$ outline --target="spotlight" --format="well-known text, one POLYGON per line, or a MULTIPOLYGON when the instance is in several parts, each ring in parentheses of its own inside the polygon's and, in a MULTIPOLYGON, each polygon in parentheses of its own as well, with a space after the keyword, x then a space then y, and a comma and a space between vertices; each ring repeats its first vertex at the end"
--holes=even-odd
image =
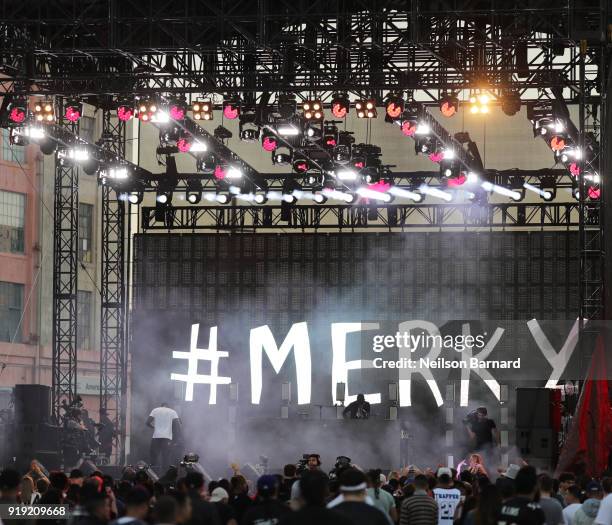
POLYGON ((512 116, 519 112, 521 108, 521 101, 520 94, 516 91, 509 91, 502 96, 501 103, 501 108, 504 113, 508 116, 512 116))
POLYGON ((260 205, 265 203, 267 200, 267 198, 265 194, 263 193, 256 193, 253 199, 255 203, 260 204, 260 205))
POLYGON ((304 134, 305 138, 311 142, 315 142, 320 140, 322 136, 321 127, 315 124, 308 124, 304 129, 304 134))
POLYGON ((176 121, 183 121, 187 113, 187 106, 184 100, 176 100, 169 103, 169 114, 170 118, 176 121))
POLYGON ((269 132, 264 132, 261 139, 262 141, 262 148, 266 151, 271 152, 276 150, 278 146, 278 143, 276 139, 275 135, 269 132))
POLYGON ((191 145, 192 147, 191 140, 187 137, 180 137, 177 141, 177 145, 179 152, 184 152, 182 153, 189 152, 191 149, 191 145))
POLYGON ((321 193, 315 193, 312 198, 313 198, 313 201, 319 204, 322 204, 326 202, 327 201, 327 197, 321 193))
POLYGON ((307 185, 312 186, 318 185, 322 185, 323 181, 323 177, 320 173, 310 171, 305 178, 305 181, 307 185))
POLYGON ((452 160, 448 161, 449 160, 443 160, 440 164, 440 174, 447 178, 458 177, 460 173, 460 164, 452 160))
POLYGON ((284 152, 277 152, 273 154, 272 160, 274 164, 285 165, 290 164, 292 161, 292 156, 291 152, 286 153, 284 152))
POLYGON ((307 100, 303 102, 302 107, 303 115, 306 120, 322 120, 324 116, 323 108, 321 100, 307 100))
POLYGON ((135 205, 141 203, 145 194, 141 191, 133 191, 128 194, 127 198, 128 202, 135 205))
POLYGON ((82 114, 82 103, 76 100, 72 100, 67 103, 64 109, 64 118, 70 122, 77 122, 81 118, 82 114))
POLYGON ((229 166, 227 170, 226 171, 225 178, 230 179, 237 180, 235 179, 240 179, 243 177, 243 173, 241 169, 235 166, 229 166))
POLYGON ((401 123, 401 130, 403 134, 403 135, 411 137, 415 135, 417 129, 417 125, 416 121, 412 120, 403 120, 401 123))
POLYGON ((226 178, 227 172, 226 168, 219 164, 215 166, 213 174, 214 174, 215 179, 219 180, 223 180, 226 178))
POLYGON ((380 181, 380 176, 379 172, 376 168, 372 167, 367 167, 362 170, 361 173, 364 181, 368 184, 374 184, 380 181))
POLYGON ((151 121, 157 112, 158 108, 157 104, 154 100, 150 99, 143 99, 138 102, 138 117, 141 121, 146 122, 151 121))
POLYGON ((490 101, 490 97, 487 93, 481 92, 474 92, 470 97, 469 102, 470 104, 469 109, 470 113, 475 114, 487 114, 490 112, 489 105, 490 101))
POLYGON ((55 121, 55 113, 54 109, 53 100, 48 99, 35 103, 34 110, 34 116, 36 121, 42 123, 49 123, 55 121))
POLYGON ((186 200, 192 204, 196 204, 200 202, 202 195, 202 184, 200 180, 201 179, 194 178, 187 180, 186 195, 186 200))
POLYGON ((307 160, 303 158, 299 158, 295 160, 294 159, 292 167, 294 171, 299 174, 303 174, 310 170, 310 166, 307 160))
POLYGON ((129 102, 120 102, 117 108, 117 116, 119 120, 124 122, 128 121, 134 117, 134 111, 133 104, 129 102))
POLYGON ((385 105, 386 112, 386 116, 392 121, 398 119, 404 111, 404 100, 399 95, 395 94, 390 94, 387 99, 385 105))
POLYGON ((562 150, 565 148, 566 144, 564 137, 558 135, 554 135, 551 139, 549 143, 550 146, 553 151, 557 152, 562 150))
POLYGON ((457 97, 453 95, 445 95, 440 101, 439 107, 441 114, 445 117, 449 118, 453 116, 457 113, 459 105, 459 101, 457 97))
POLYGON ((239 136, 240 140, 247 142, 254 142, 258 140, 259 136, 259 129, 253 124, 245 124, 239 132, 239 136))
POLYGON ((160 204, 164 205, 170 203, 172 199, 172 191, 158 191, 156 195, 156 201, 160 204))
POLYGON ((353 181, 357 180, 358 176, 358 174, 356 171, 348 169, 339 169, 339 170, 335 172, 336 178, 341 181, 345 182, 349 181, 353 181))
POLYGON ((206 99, 204 100, 196 100, 192 105, 193 118, 196 120, 206 120, 208 121, 213 119, 213 108, 212 103, 210 99, 206 99))
POLYGON ((216 201, 220 203, 221 204, 228 204, 231 200, 231 196, 228 194, 222 193, 224 194, 218 194, 216 197, 216 201))
POLYGON ((10 122, 14 123, 19 124, 24 122, 27 116, 27 104, 25 100, 15 100, 10 104, 9 109, 9 118, 10 122))
POLYGON ((332 113, 335 118, 345 118, 348 113, 350 105, 348 97, 346 94, 335 94, 331 101, 331 107, 332 113))
POLYGON ((283 136, 295 136, 299 135, 300 131, 296 125, 289 123, 282 123, 277 126, 276 130, 278 135, 283 136))
POLYGON ((77 163, 89 161, 90 159, 89 151, 84 147, 75 147, 67 149, 58 151, 58 158, 61 160, 63 164, 71 161, 77 163))
MULTIPOLYGON (((415 141, 415 152, 418 154, 429 155, 437 151, 438 147, 437 142, 435 138, 430 136, 424 136, 422 137, 418 137, 415 141)), ((418 134, 418 128, 417 131, 418 134)))
POLYGON ((600 198, 601 194, 601 188, 597 186, 589 186, 587 192, 588 190, 588 197, 592 200, 597 200, 600 198))
POLYGON ((223 116, 229 120, 233 120, 239 117, 240 113, 240 105, 238 100, 229 99, 223 102, 223 116))
POLYGON ((376 118, 377 116, 376 101, 373 99, 365 99, 363 100, 357 100, 355 103, 355 108, 357 112, 357 118, 376 118))
POLYGON ((338 127, 334 124, 327 124, 324 126, 323 137, 323 146, 329 148, 333 148, 338 145, 338 127))
POLYGON ((213 174, 215 170, 215 166, 217 165, 217 159, 213 153, 206 153, 197 157, 196 164, 196 170, 208 175, 213 174))
POLYGON ((118 165, 113 166, 109 166, 100 171, 100 177, 105 178, 116 180, 124 180, 128 178, 129 174, 128 168, 126 166, 118 165))
POLYGON ((279 94, 277 105, 278 113, 281 119, 289 119, 293 117, 296 113, 296 106, 295 95, 288 93, 290 94, 279 94))

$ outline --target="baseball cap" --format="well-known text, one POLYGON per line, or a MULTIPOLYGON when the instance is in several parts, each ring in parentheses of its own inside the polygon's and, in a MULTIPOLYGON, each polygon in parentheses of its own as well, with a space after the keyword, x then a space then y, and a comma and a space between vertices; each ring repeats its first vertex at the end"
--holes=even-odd
POLYGON ((603 490, 601 484, 596 481, 592 481, 587 484, 586 489, 587 492, 598 492, 603 490))
POLYGON ((452 478, 452 472, 450 468, 446 467, 441 467, 437 470, 437 474, 436 474, 438 478, 442 476, 442 475, 446 475, 452 478))
POLYGON ((278 482, 276 477, 272 475, 263 475, 258 479, 257 484, 257 490, 261 495, 272 494, 278 485, 278 482))
POLYGON ((226 498, 229 499, 229 495, 227 491, 223 488, 221 487, 216 487, 212 492, 209 501, 214 503, 215 502, 219 502, 226 498))

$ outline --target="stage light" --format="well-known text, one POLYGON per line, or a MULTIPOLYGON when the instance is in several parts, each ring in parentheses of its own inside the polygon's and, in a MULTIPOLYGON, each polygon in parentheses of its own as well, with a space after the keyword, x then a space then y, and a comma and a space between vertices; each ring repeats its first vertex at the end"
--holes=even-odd
POLYGON ((415 135, 419 135, 424 136, 429 135, 430 131, 431 131, 429 125, 428 125, 424 123, 418 123, 415 131, 415 135))
POLYGON ((127 197, 128 202, 135 205, 141 203, 143 199, 144 195, 144 193, 140 191, 138 192, 130 192, 127 197))
POLYGON ((522 193, 518 191, 506 188, 492 183, 488 181, 484 181, 481 186, 485 191, 492 192, 505 196, 509 197, 516 201, 520 201, 523 197, 522 193))
POLYGON ((325 203, 327 201, 327 197, 321 193, 314 193, 312 198, 315 203, 321 204, 325 203))
POLYGON ((361 172, 364 181, 369 184, 373 184, 379 182, 380 176, 378 169, 374 167, 365 167, 361 172))
POLYGON ((58 158, 63 159, 68 159, 75 162, 85 162, 90 160, 90 155, 88 149, 85 147, 76 147, 58 151, 58 158))
POLYGON ((216 201, 220 203, 221 204, 228 204, 231 200, 231 196, 228 194, 222 193, 224 194, 217 194, 216 197, 216 201))
POLYGON ((48 99, 35 103, 34 110, 34 117, 37 122, 44 123, 49 123, 55 121, 55 114, 53 100, 48 99))
POLYGON ((322 132, 320 126, 316 124, 308 124, 304 129, 304 137, 311 142, 315 142, 320 140, 322 136, 322 132))
POLYGON ((302 104, 303 117, 307 120, 322 120, 324 116, 323 107, 321 100, 316 99, 314 100, 305 100, 302 104))
POLYGON ((158 106, 156 101, 152 99, 143 99, 138 102, 138 117, 140 121, 147 122, 152 121, 158 110, 158 106))
POLYGON ((295 160, 294 159, 292 167, 294 171, 299 174, 303 174, 307 172, 310 168, 310 166, 307 160, 303 158, 299 158, 295 160))
POLYGON ((429 195, 433 197, 439 198, 448 202, 452 201, 452 194, 446 192, 434 187, 429 186, 425 184, 422 184, 419 189, 421 193, 429 195))
POLYGON ((343 201, 349 204, 354 202, 356 198, 356 194, 342 192, 331 188, 324 188, 321 193, 326 197, 330 199, 343 201))
POLYGON ((562 136, 556 135, 551 138, 549 144, 552 150, 556 152, 560 151, 564 149, 566 145, 565 139, 562 136))
POLYGON ((519 112, 521 108, 521 102, 520 93, 516 91, 510 91, 502 95, 501 102, 501 108, 504 113, 508 116, 512 116, 519 112))
POLYGON ((347 116, 350 106, 349 100, 347 94, 335 94, 332 98, 331 103, 331 107, 332 113, 335 118, 344 118, 347 116))
POLYGON ((407 198, 412 200, 417 203, 423 201, 423 195, 415 191, 408 190, 395 186, 391 186, 388 191, 392 195, 398 197, 407 198))
POLYGON ((233 120, 239 117, 240 113, 240 105, 239 101, 230 99, 223 102, 223 113, 224 117, 230 120, 233 120))
POLYGON ((116 180, 126 180, 129 176, 129 169, 125 166, 117 165, 115 166, 109 166, 101 170, 100 175, 102 178, 106 178, 116 180))
POLYGON ((224 180, 226 177, 226 170, 224 166, 220 165, 216 165, 213 172, 215 179, 220 180, 224 180))
POLYGON ((459 105, 459 101, 457 97, 453 95, 445 95, 440 101, 439 106, 441 114, 446 117, 449 118, 453 116, 457 113, 459 105))
POLYGON ((355 103, 355 107, 357 114, 357 118, 376 118, 377 116, 376 102, 375 99, 365 99, 361 100, 357 100, 355 103))
POLYGON ((358 176, 358 173, 352 170, 342 169, 341 169, 337 171, 336 170, 335 175, 338 180, 345 181, 353 181, 357 180, 358 176))
POLYGON ((283 151, 277 151, 273 154, 272 159, 273 163, 275 164, 282 165, 286 165, 291 164, 292 160, 292 156, 291 152, 287 152, 283 151))
POLYGON ((262 136, 262 147, 265 151, 272 152, 276 150, 278 146, 278 141, 277 143, 276 137, 268 132, 264 132, 262 136))
POLYGON ((440 164, 440 174, 447 178, 455 177, 459 176, 460 172, 460 167, 459 163, 452 160, 448 160, 444 159, 440 164))
POLYGON ((124 122, 128 121, 134 117, 134 109, 132 103, 126 102, 120 102, 117 108, 117 116, 119 120, 124 122))
POLYGON ((186 185, 186 199, 189 203, 194 204, 199 203, 202 197, 202 183, 200 179, 195 177, 190 177, 192 178, 188 178, 186 185))
POLYGON ((170 191, 158 191, 156 195, 156 201, 160 204, 164 205, 170 203, 172 199, 172 192, 170 191))
POLYGON ((401 123, 401 130, 403 134, 403 135, 411 137, 415 135, 417 130, 417 124, 415 121, 411 120, 403 120, 401 123))
POLYGON ((284 123, 286 124, 279 124, 276 129, 276 133, 281 136, 295 136, 299 135, 300 131, 294 124, 290 124, 284 123))
POLYGON ((339 136, 338 131, 338 127, 334 124, 325 124, 323 131, 323 146, 327 148, 335 148, 338 144, 338 138, 339 136))
POLYGON ((399 94, 389 94, 385 104, 386 115, 391 121, 399 119, 404 110, 404 101, 399 94))
POLYGON ((469 108, 470 113, 475 114, 488 114, 490 110, 489 108, 490 98, 488 94, 482 92, 473 93, 470 97, 469 102, 470 105, 469 108))
POLYGON ((267 200, 267 198, 265 194, 261 193, 257 193, 254 197, 254 202, 261 205, 262 204, 264 204, 267 200))
POLYGON ((589 186, 587 191, 588 197, 592 200, 597 200, 600 198, 601 194, 601 187, 589 186))
POLYGON ((9 118, 10 122, 18 124, 22 123, 26 120, 27 114, 27 101, 19 99, 12 102, 9 107, 9 118))
POLYGON ((227 169, 226 173, 225 178, 234 180, 243 178, 243 173, 241 169, 236 166, 229 166, 227 169))
POLYGON ((196 100, 192 105, 193 118, 196 120, 204 120, 208 121, 213 120, 213 107, 212 103, 210 99, 206 99, 204 100, 196 100))
POLYGON ((295 94, 290 93, 279 94, 278 98, 277 107, 278 113, 281 119, 289 119, 295 116, 296 112, 296 107, 295 94))
POLYGON ((71 122, 77 122, 81 118, 82 114, 82 103, 79 101, 73 100, 68 102, 64 108, 64 115, 65 119, 71 122))
POLYGON ((540 187, 535 186, 530 184, 526 182, 523 185, 524 188, 528 190, 538 194, 540 197, 546 201, 551 201, 554 199, 556 192, 555 188, 548 189, 547 184, 551 183, 550 181, 546 182, 543 180, 540 185, 540 187))
POLYGON ((259 136, 259 128, 252 124, 245 124, 239 132, 239 136, 240 140, 247 142, 254 142, 258 140, 259 136))
POLYGON ((392 201, 392 196, 387 193, 373 190, 363 187, 359 187, 356 192, 361 197, 369 199, 378 200, 388 203, 392 201))
POLYGON ((176 121, 183 121, 187 113, 187 103, 183 100, 174 100, 169 103, 169 114, 170 118, 176 121))
POLYGON ((415 141, 415 151, 417 154, 430 155, 438 152, 438 143, 435 137, 429 136, 418 137, 415 141))
POLYGON ((459 187, 466 183, 467 179, 466 175, 460 172, 456 177, 452 177, 447 179, 447 186, 453 188, 459 187))
POLYGON ((468 172, 467 176, 466 181, 468 184, 476 184, 479 182, 479 178, 477 174, 473 172, 468 172))

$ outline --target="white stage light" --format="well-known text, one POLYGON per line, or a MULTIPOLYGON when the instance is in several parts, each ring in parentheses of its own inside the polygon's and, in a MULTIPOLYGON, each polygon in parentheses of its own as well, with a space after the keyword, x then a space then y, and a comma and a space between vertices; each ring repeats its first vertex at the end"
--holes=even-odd
POLYGON ((421 202, 423 199, 423 194, 418 193, 394 186, 393 186, 387 191, 391 194, 397 197, 407 198, 412 200, 415 202, 421 202))
POLYGON ((448 202, 452 201, 453 196, 449 193, 427 185, 423 183, 419 189, 422 193, 429 195, 433 197, 439 198, 448 202))
POLYGON ((362 187, 357 189, 357 193, 362 197, 376 200, 380 200, 384 202, 390 202, 393 198, 387 193, 371 190, 367 188, 362 187))

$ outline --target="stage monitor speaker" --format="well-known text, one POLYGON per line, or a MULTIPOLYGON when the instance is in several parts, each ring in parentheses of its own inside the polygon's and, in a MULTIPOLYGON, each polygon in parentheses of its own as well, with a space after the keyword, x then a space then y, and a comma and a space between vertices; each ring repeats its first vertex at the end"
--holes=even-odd
POLYGON ((535 458, 539 463, 543 462, 552 465, 557 455, 558 448, 557 443, 557 434, 553 429, 529 428, 516 428, 516 443, 521 455, 528 463, 532 463, 535 458))
POLYGON ((517 429, 530 428, 550 429, 557 430, 560 423, 560 392, 554 389, 538 388, 516 388, 516 412, 515 425, 517 429))
POLYGON ((50 422, 51 408, 51 391, 50 386, 34 384, 17 384, 14 388, 15 418, 17 425, 26 424, 43 424, 50 422))

